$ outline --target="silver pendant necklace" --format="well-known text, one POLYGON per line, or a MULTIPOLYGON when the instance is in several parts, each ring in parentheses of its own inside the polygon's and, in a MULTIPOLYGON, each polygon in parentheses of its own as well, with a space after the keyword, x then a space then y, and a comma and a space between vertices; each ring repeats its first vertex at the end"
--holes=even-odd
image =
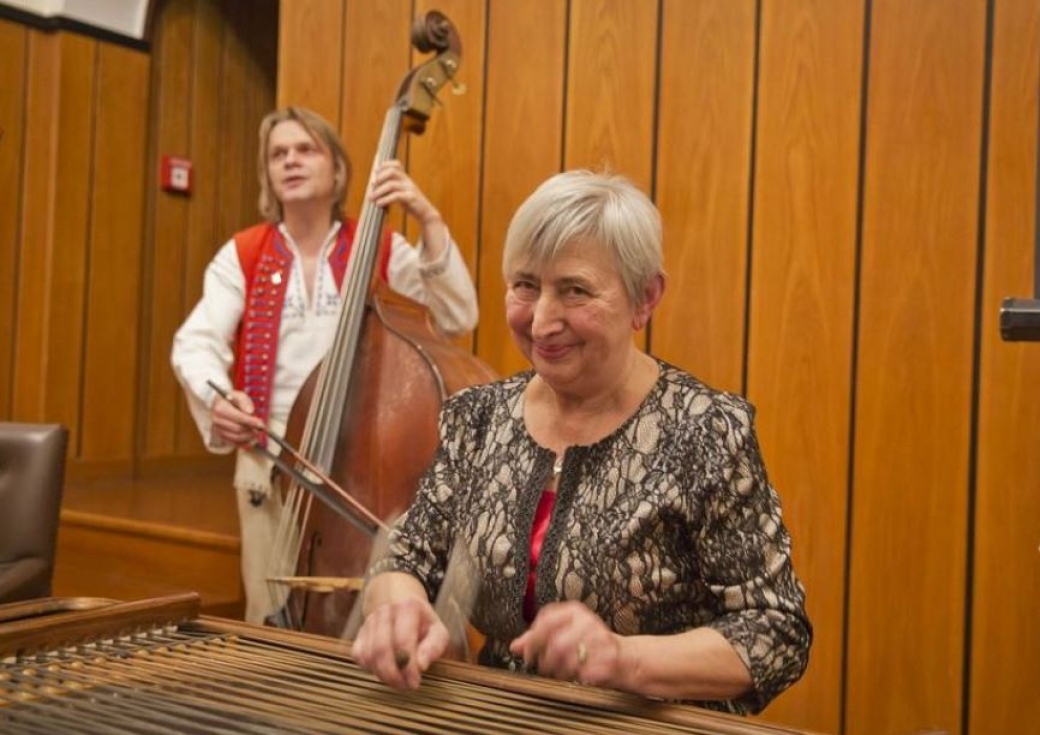
POLYGON ((554 476, 559 476, 562 472, 564 460, 564 453, 561 452, 556 458, 553 465, 553 472, 554 476))

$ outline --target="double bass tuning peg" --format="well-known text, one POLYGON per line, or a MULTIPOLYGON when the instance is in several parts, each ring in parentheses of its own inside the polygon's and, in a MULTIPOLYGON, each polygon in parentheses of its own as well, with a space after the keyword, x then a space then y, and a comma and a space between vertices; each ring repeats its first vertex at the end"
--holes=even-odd
MULTIPOLYGON (((432 77, 427 77, 422 80, 422 86, 424 86, 432 98, 437 102, 437 92, 442 86, 432 77)), ((457 81, 452 78, 447 80, 451 85, 451 94, 457 96, 466 94, 466 86, 463 82, 457 81)))
MULTIPOLYGON (((442 104, 437 96, 437 92, 441 86, 436 80, 431 77, 427 77, 422 83, 425 88, 434 102, 438 104, 442 104)), ((452 78, 449 81, 451 85, 453 95, 459 96, 463 95, 467 92, 467 88, 465 84, 459 82, 452 78)))
POLYGON ((439 88, 439 86, 436 81, 431 77, 427 77, 422 81, 422 85, 429 96, 430 101, 434 104, 439 105, 443 105, 437 95, 439 88))
POLYGON ((443 65, 447 73, 448 80, 452 87, 452 91, 454 95, 459 96, 465 94, 467 90, 466 84, 456 81, 455 76, 458 66, 457 60, 453 58, 448 58, 443 60, 443 65))

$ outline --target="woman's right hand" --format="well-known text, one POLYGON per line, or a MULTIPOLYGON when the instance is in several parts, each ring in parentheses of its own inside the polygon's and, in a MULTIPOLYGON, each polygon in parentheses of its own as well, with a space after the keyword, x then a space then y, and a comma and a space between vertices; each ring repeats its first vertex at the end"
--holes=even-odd
POLYGON ((417 689, 422 675, 432 663, 444 654, 449 644, 450 634, 428 601, 411 597, 383 603, 368 614, 353 643, 353 656, 360 667, 374 675, 388 685, 401 689, 417 689))
POLYGON ((254 415, 254 406, 248 395, 241 391, 232 391, 230 395, 232 400, 228 401, 222 397, 217 397, 211 409, 211 416, 214 433, 226 443, 241 447, 250 446, 260 438, 265 427, 263 421, 254 415))

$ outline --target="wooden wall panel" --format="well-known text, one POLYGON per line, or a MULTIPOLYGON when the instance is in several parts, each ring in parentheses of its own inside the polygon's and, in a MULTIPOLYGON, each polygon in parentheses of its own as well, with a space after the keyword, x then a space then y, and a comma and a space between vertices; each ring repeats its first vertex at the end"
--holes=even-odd
POLYGON ((222 237, 230 236, 244 225, 241 214, 244 210, 251 212, 249 222, 257 221, 257 205, 255 197, 257 190, 257 178, 255 164, 257 149, 256 134, 263 112, 259 116, 249 103, 248 88, 252 78, 247 45, 240 30, 246 27, 253 8, 244 4, 233 4, 224 8, 225 18, 223 44, 224 57, 221 66, 223 92, 221 100, 220 123, 226 137, 225 144, 221 147, 218 171, 219 183, 217 191, 218 200, 225 206, 217 211, 217 227, 222 237))
MULTIPOLYGON (((191 119, 189 123, 189 150, 194 161, 198 162, 192 200, 197 204, 189 209, 187 236, 183 254, 179 316, 168 329, 159 354, 161 367, 165 376, 173 376, 169 366, 169 354, 173 333, 201 297, 205 270, 213 256, 230 234, 218 230, 219 183, 217 162, 221 160, 222 143, 224 138, 220 112, 224 88, 222 74, 214 74, 213 69, 222 69, 224 18, 214 2, 197 0, 194 23, 191 89, 191 119)), ((175 447, 178 454, 202 453, 202 441, 178 385, 174 382, 171 387, 174 410, 153 416, 176 416, 177 434, 175 447)), ((252 129, 240 129, 236 134, 256 145, 256 135, 252 129)), ((266 105, 273 107, 273 90, 266 87, 268 95, 266 105)), ((240 213, 244 221, 256 211, 255 207, 240 213)), ((244 154, 242 165, 247 166, 244 154)))
MULTIPOLYGON (((279 63, 277 75, 277 106, 302 105, 312 109, 335 125, 342 118, 340 89, 342 53, 351 46, 343 37, 344 21, 347 11, 343 5, 383 5, 385 0, 378 3, 353 3, 348 0, 295 0, 279 3, 279 63)), ((374 43, 385 38, 372 38, 370 42, 374 43)))
POLYGON ((873 3, 867 116, 861 286, 856 397, 847 677, 846 731, 852 735, 936 727, 959 733, 964 654, 969 450, 973 364, 973 338, 986 8, 982 0, 948 0, 910 3, 882 0, 873 3))
POLYGON ((841 583, 845 568, 850 389, 855 272, 861 101, 847 90, 857 88, 862 74, 864 0, 797 0, 763 6, 758 98, 747 393, 759 410, 759 436, 772 481, 780 492, 793 540, 795 567, 809 592, 808 611, 816 629, 810 667, 803 680, 770 709, 767 717, 778 722, 798 722, 828 733, 840 729, 845 586, 841 583))
POLYGON ((656 85, 657 5, 639 0, 571 0, 570 16, 565 136, 565 168, 587 168, 610 171, 624 175, 649 194, 652 190, 654 115, 656 85))
POLYGON ((1040 676, 1040 631, 1035 615, 1040 606, 1040 554, 1037 549, 1040 508, 1040 395, 1036 389, 1040 372, 1040 343, 1002 343, 998 328, 998 309, 1004 296, 1032 297, 1035 252, 1038 103, 1040 80, 1040 3, 1036 0, 999 0, 995 6, 993 47, 983 303, 981 329, 981 369, 979 399, 978 456, 975 512, 969 733, 976 734, 1040 731, 1040 699, 1035 695, 1040 676))
POLYGON ((48 313, 45 307, 49 288, 47 273, 51 257, 50 252, 54 234, 55 180, 57 173, 57 151, 54 143, 59 115, 61 56, 58 36, 29 31, 26 67, 29 82, 26 88, 23 169, 21 189, 20 234, 23 242, 34 243, 32 248, 20 248, 16 309, 19 319, 14 338, 14 362, 12 368, 12 419, 22 421, 45 421, 44 395, 47 384, 41 379, 47 364, 46 356, 48 313))
POLYGON ((0 230, 0 420, 10 420, 12 400, 12 368, 17 320, 16 304, 17 270, 21 242, 18 213, 21 206, 21 188, 23 141, 24 136, 23 121, 26 99, 28 31, 24 27, 0 20, 0 88, 5 91, 0 97, 0 181, 5 182, 5 195, 0 198, 0 221, 5 224, 0 230))
POLYGON ((668 274, 666 293, 650 327, 652 351, 718 388, 740 392, 743 383, 747 252, 755 45, 756 3, 752 0, 714 0, 696 3, 666 0, 662 13, 661 83, 656 166, 656 199, 664 224, 665 267, 668 274))
MULTIPOLYGON (((177 417, 179 412, 188 413, 178 384, 169 364, 172 338, 188 307, 183 300, 184 283, 170 275, 182 272, 189 216, 192 200, 181 194, 158 192, 152 203, 150 244, 147 260, 150 274, 149 302, 153 316, 148 337, 147 387, 142 398, 147 402, 145 417, 177 417)), ((169 0, 160 11, 161 29, 153 49, 155 98, 153 102, 154 142, 152 170, 158 176, 157 162, 161 155, 190 156, 190 126, 194 106, 185 103, 191 96, 197 5, 196 0, 169 0)), ((149 424, 144 450, 147 455, 173 454, 176 449, 178 422, 174 420, 157 420, 149 424)), ((206 171, 210 161, 199 159, 194 183, 213 181, 206 171)), ((212 72, 220 67, 218 63, 207 69, 207 78, 220 78, 212 72)), ((203 194, 196 185, 194 195, 200 198, 203 194)))
POLYGON ((477 354, 502 375, 509 375, 529 366, 513 343, 505 323, 502 253, 508 226, 516 209, 545 179, 562 169, 567 1, 563 0, 539 0, 525 3, 491 3, 488 21, 488 62, 482 160, 483 180, 481 195, 481 243, 477 284, 481 311, 476 340, 477 354))
MULTIPOLYGON (((341 140, 353 166, 353 178, 344 207, 348 216, 359 217, 364 202, 372 165, 384 123, 385 114, 394 102, 400 83, 410 67, 410 45, 409 36, 412 20, 410 0, 390 0, 382 3, 347 2, 344 31, 344 62, 342 70, 335 72, 341 77, 342 115, 338 120, 341 140)), ((397 153, 403 158, 406 152, 402 146, 397 153)), ((393 226, 400 227, 399 214, 393 226)), ((329 118, 335 126, 337 118, 329 118)))
MULTIPOLYGON (((475 279, 478 247, 482 128, 481 118, 484 96, 486 18, 485 5, 464 0, 420 0, 415 11, 420 16, 431 8, 446 13, 458 30, 463 48, 457 90, 449 84, 439 95, 444 104, 436 108, 423 136, 410 136, 408 147, 408 170, 427 196, 440 211, 475 279)), ((417 242, 419 235, 416 223, 409 220, 406 230, 410 240, 417 242)), ((421 56, 413 61, 413 65, 420 63, 426 58, 421 56)))
POLYGON ((85 460, 133 460, 137 447, 135 402, 139 359, 137 322, 126 317, 138 313, 144 228, 146 160, 148 125, 150 58, 145 53, 103 43, 98 50, 97 97, 105 102, 97 111, 94 153, 88 266, 87 319, 84 356, 82 435, 79 456, 85 460))
POLYGON ((98 45, 95 41, 71 34, 60 34, 61 52, 60 106, 58 115, 54 223, 54 238, 50 246, 48 330, 45 407, 47 417, 70 427, 69 446, 79 449, 81 439, 82 391, 84 335, 86 320, 86 272, 92 214, 90 206, 96 137, 97 87, 96 81, 98 45))
MULTIPOLYGON (((278 3, 273 0, 265 0, 259 3, 230 5, 236 12, 228 12, 229 6, 222 2, 217 3, 226 15, 226 28, 233 39, 227 42, 228 52, 237 54, 236 59, 244 62, 244 73, 237 85, 234 77, 228 78, 229 90, 240 102, 242 117, 238 123, 228 127, 225 133, 227 141, 242 141, 245 146, 238 164, 231 167, 232 160, 228 159, 229 169, 243 176, 236 218, 224 220, 232 226, 226 235, 259 221, 258 203, 259 185, 256 165, 257 155, 258 127, 263 117, 275 108, 275 81, 277 73, 277 45, 278 3)), ((236 64, 225 64, 225 68, 235 69, 236 64)))
POLYGON ((70 446, 78 447, 85 288, 85 264, 90 213, 89 200, 95 102, 94 72, 97 42, 70 34, 45 35, 34 30, 30 35, 30 73, 33 77, 26 114, 26 169, 22 233, 25 242, 32 242, 34 247, 22 250, 18 313, 26 315, 19 328, 16 346, 14 415, 17 420, 62 422, 70 428, 70 446), (34 74, 41 73, 39 86, 34 74))

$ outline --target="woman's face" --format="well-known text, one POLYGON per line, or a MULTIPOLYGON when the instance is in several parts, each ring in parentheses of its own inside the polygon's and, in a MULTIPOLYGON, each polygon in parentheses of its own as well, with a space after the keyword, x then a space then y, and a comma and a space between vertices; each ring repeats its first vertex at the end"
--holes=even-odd
POLYGON ((334 198, 334 164, 330 152, 321 146, 300 123, 294 120, 286 120, 275 125, 269 134, 267 148, 267 161, 268 173, 274 194, 283 206, 291 206, 296 203, 331 202, 334 198))
POLYGON ((644 326, 653 306, 633 304, 611 257, 603 248, 590 241, 582 240, 568 245, 554 261, 542 265, 520 262, 513 265, 508 273, 506 297, 506 318, 514 340, 539 376, 557 391, 578 395, 586 395, 611 388, 623 378, 633 349, 633 332, 644 326))

